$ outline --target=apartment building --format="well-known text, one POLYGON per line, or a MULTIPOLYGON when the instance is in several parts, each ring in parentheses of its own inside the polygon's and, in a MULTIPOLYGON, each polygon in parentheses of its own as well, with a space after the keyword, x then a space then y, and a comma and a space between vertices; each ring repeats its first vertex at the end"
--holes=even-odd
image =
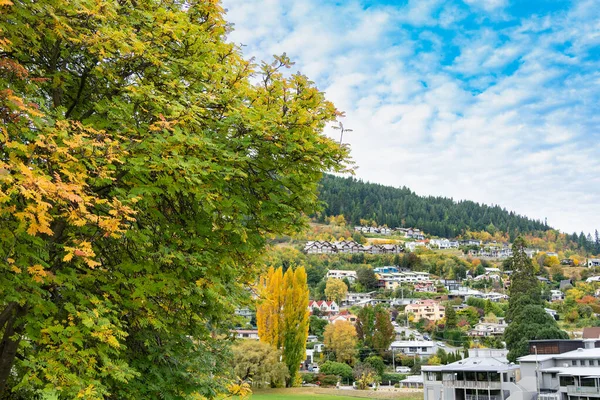
POLYGON ((519 365, 510 364, 506 358, 507 350, 485 349, 470 349, 468 358, 447 365, 435 366, 422 366, 422 372, 424 387, 424 400, 507 400, 514 392, 522 392, 515 383, 519 378, 519 365))
POLYGON ((436 321, 445 317, 445 307, 436 301, 427 299, 428 300, 420 300, 413 304, 406 305, 405 312, 414 314, 415 320, 428 319, 426 320, 436 321))
POLYGON ((600 399, 600 347, 600 341, 593 339, 589 340, 543 340, 530 342, 530 355, 519 358, 522 379, 519 383, 523 388, 538 395, 538 400, 595 400, 600 399))
POLYGON ((332 270, 334 269, 327 271, 326 277, 329 278, 342 279, 347 278, 350 283, 354 283, 356 281, 357 277, 357 273, 356 271, 348 270, 332 270))

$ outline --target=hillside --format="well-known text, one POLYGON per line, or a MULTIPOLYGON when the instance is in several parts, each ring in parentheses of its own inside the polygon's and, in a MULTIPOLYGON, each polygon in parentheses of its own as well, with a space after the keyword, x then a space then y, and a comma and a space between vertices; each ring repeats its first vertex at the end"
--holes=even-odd
POLYGON ((406 187, 398 188, 365 182, 351 177, 345 178, 325 175, 321 182, 320 198, 326 205, 319 219, 324 221, 325 217, 343 214, 347 221, 353 224, 359 224, 361 219, 374 220, 379 224, 391 227, 414 227, 419 228, 432 235, 444 237, 455 237, 467 231, 508 232, 512 239, 516 234, 546 231, 553 228, 540 221, 530 219, 497 206, 490 206, 470 201, 455 201, 446 197, 419 196, 406 187))

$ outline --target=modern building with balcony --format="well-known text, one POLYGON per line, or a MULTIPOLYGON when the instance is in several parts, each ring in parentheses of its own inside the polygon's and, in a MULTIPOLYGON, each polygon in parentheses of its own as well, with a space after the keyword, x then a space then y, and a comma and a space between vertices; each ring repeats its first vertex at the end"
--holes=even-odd
POLYGON ((541 340, 530 342, 530 355, 519 358, 522 380, 518 383, 527 390, 537 392, 539 400, 600 400, 600 347, 600 340, 541 340))
MULTIPOLYGON (((469 353, 469 358, 446 365, 436 366, 423 366, 422 371, 424 386, 424 400, 506 400, 514 393, 523 391, 515 384, 519 377, 519 365, 510 364, 506 358, 507 350, 483 349, 471 349, 469 353)), ((515 396, 514 399, 525 400, 520 396, 515 396)))

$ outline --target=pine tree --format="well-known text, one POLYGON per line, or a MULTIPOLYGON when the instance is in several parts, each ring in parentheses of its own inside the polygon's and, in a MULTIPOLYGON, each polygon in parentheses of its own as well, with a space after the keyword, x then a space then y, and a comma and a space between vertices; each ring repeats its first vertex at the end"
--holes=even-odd
POLYGON ((513 256, 509 258, 507 265, 513 271, 511 277, 511 284, 509 290, 510 297, 509 302, 509 306, 507 314, 507 320, 510 321, 512 315, 522 303, 522 298, 526 298, 527 303, 542 305, 541 292, 539 281, 535 275, 535 270, 532 261, 525 252, 526 246, 526 242, 522 237, 518 237, 512 245, 513 256))

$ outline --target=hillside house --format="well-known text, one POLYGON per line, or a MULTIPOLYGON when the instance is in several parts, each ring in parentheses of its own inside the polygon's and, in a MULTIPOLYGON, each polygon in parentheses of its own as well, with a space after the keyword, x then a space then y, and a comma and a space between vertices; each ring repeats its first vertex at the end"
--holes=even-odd
POLYGON ((342 279, 346 278, 351 284, 355 282, 357 278, 357 273, 356 271, 346 270, 329 270, 326 275, 327 278, 342 279))
POLYGON ((414 291, 417 292, 432 293, 436 293, 437 291, 435 284, 431 281, 424 281, 426 282, 416 283, 414 285, 414 291))
POLYGON ((259 340, 258 330, 257 330, 236 329, 238 330, 232 330, 232 333, 234 333, 236 339, 242 339, 259 340))
POLYGON ((351 306, 365 300, 370 300, 372 299, 375 292, 363 293, 356 293, 348 292, 345 299, 343 300, 342 305, 347 306, 351 306))
POLYGON ((308 305, 308 309, 312 314, 313 309, 316 308, 320 310, 321 314, 326 315, 333 315, 339 313, 339 307, 335 301, 324 301, 322 300, 318 301, 310 300, 308 305))
POLYGON ((426 320, 436 321, 442 319, 445 315, 445 307, 438 302, 433 300, 425 299, 427 300, 421 300, 413 304, 407 305, 404 312, 414 314, 415 320, 428 319, 426 320))
POLYGON ((590 267, 600 267, 600 259, 594 258, 592 258, 587 260, 587 266, 590 267))

